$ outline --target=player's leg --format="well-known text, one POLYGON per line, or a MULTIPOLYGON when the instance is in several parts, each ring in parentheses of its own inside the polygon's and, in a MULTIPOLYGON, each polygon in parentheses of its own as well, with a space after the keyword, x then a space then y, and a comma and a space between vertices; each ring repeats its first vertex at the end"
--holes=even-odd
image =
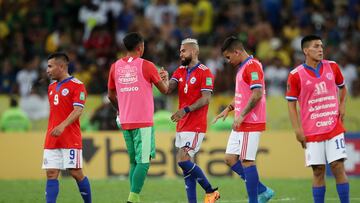
MULTIPOLYGON (((240 132, 232 131, 229 137, 227 147, 226 146, 225 162, 228 166, 244 180, 245 180, 244 168, 239 158, 242 151, 243 150, 247 149, 248 147, 242 144, 249 144, 249 142, 245 142, 244 132, 240 132)), ((264 193, 267 189, 268 188, 259 181, 258 188, 258 194, 260 194, 264 193)))
POLYGON ((205 175, 200 167, 190 160, 194 157, 194 156, 199 150, 202 142, 205 135, 204 133, 188 132, 182 132, 177 134, 181 137, 181 142, 178 146, 178 164, 182 169, 185 176, 184 177, 188 176, 196 179, 201 187, 205 190, 206 194, 206 198, 207 202, 215 202, 220 196, 217 190, 217 188, 213 188, 205 175))
POLYGON ((323 142, 308 142, 310 143, 306 143, 305 155, 306 161, 306 165, 312 167, 313 175, 313 185, 312 187, 313 199, 315 203, 323 203, 324 201, 326 189, 325 182, 325 166, 326 162, 325 155, 325 143, 323 142))
POLYGON ((125 141, 126 146, 129 158, 130 166, 129 171, 129 175, 130 189, 132 186, 132 182, 133 176, 136 166, 135 154, 134 137, 132 131, 134 130, 124 130, 123 133, 123 137, 125 141))
POLYGON ((62 153, 64 162, 64 168, 69 170, 70 175, 75 179, 80 193, 84 202, 85 203, 91 203, 92 201, 90 182, 86 176, 84 176, 82 169, 82 161, 83 159, 82 154, 82 150, 80 149, 61 149, 62 153))
POLYGON ((143 187, 150 165, 150 159, 155 157, 155 139, 154 132, 152 127, 148 127, 144 128, 140 128, 133 131, 133 137, 135 149, 135 155, 136 165, 133 174, 132 181, 131 192, 128 199, 129 202, 140 202, 140 197, 139 195, 143 187))
POLYGON ((191 160, 191 158, 187 153, 187 151, 183 150, 181 150, 182 146, 184 146, 186 142, 182 139, 181 133, 176 133, 175 144, 177 148, 177 156, 178 164, 180 167, 182 169, 185 183, 185 187, 188 201, 190 203, 196 203, 197 201, 196 188, 196 177, 194 174, 190 173, 186 170, 187 164, 186 164, 188 160, 191 160))
POLYGON ((341 203, 348 203, 349 201, 349 184, 347 176, 345 171, 344 162, 347 157, 346 152, 346 148, 343 134, 341 134, 325 142, 327 159, 330 164, 331 170, 335 178, 336 182, 336 186, 339 198, 341 203))
POLYGON ((43 162, 42 169, 46 170, 47 181, 46 186, 46 193, 45 191, 46 197, 46 202, 49 203, 55 203, 59 192, 59 185, 58 178, 60 170, 61 169, 63 169, 63 165, 61 151, 58 149, 54 149, 48 150, 50 149, 45 149, 44 151, 43 158, 43 162))

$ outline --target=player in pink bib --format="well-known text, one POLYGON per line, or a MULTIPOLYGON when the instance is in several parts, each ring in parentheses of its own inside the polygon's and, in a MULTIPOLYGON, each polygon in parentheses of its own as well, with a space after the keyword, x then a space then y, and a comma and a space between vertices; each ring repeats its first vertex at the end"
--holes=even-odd
POLYGON ((313 198, 315 203, 323 203, 325 195, 325 182, 324 178, 325 174, 326 165, 328 162, 336 180, 338 193, 341 203, 349 203, 349 185, 344 166, 344 162, 347 156, 344 138, 344 129, 342 123, 345 111, 345 105, 346 91, 344 79, 338 66, 334 61, 323 60, 323 45, 320 37, 314 35, 310 35, 303 38, 301 42, 301 46, 305 56, 305 63, 300 65, 290 72, 288 80, 286 98, 288 101, 289 114, 297 139, 305 150, 306 165, 312 167, 313 173, 313 198), (297 100, 300 108, 300 122, 299 120, 297 108, 297 100))
POLYGON ((150 165, 150 160, 155 157, 155 139, 153 127, 154 101, 152 90, 153 83, 162 93, 166 93, 168 89, 168 78, 165 82, 161 79, 157 69, 153 63, 147 60, 141 58, 144 52, 144 40, 140 34, 134 32, 126 35, 123 40, 125 46, 127 50, 127 55, 113 63, 110 70, 108 84, 108 95, 112 104, 118 111, 118 117, 119 123, 123 131, 123 135, 126 145, 129 157, 130 167, 129 173, 130 191, 127 202, 132 203, 140 202, 140 193, 143 187, 150 165))
POLYGON ((229 62, 232 66, 238 69, 236 77, 235 97, 233 101, 225 110, 215 117, 213 124, 220 118, 225 119, 230 111, 235 110, 235 118, 232 131, 229 137, 226 152, 225 161, 227 165, 245 181, 248 195, 250 203, 254 203, 258 202, 263 203, 267 202, 275 195, 273 190, 263 185, 260 181, 255 162, 261 132, 265 130, 266 118, 266 104, 264 74, 261 63, 256 59, 249 55, 244 48, 243 44, 235 37, 230 37, 225 40, 222 49, 223 55, 229 62))

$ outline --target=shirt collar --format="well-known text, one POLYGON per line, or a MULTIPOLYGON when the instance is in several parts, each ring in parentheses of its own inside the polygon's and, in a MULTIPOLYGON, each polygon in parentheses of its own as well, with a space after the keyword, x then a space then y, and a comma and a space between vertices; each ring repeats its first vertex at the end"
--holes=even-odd
POLYGON ((310 66, 305 63, 303 63, 303 66, 307 69, 315 73, 316 77, 320 77, 320 69, 322 66, 322 62, 320 61, 317 66, 318 67, 314 68, 310 66))
POLYGON ((238 67, 239 67, 238 70, 239 70, 251 59, 253 59, 253 56, 251 55, 248 57, 242 62, 240 64, 238 67))
POLYGON ((61 85, 70 80, 74 78, 75 77, 71 76, 57 83, 56 90, 57 91, 60 89, 61 85))

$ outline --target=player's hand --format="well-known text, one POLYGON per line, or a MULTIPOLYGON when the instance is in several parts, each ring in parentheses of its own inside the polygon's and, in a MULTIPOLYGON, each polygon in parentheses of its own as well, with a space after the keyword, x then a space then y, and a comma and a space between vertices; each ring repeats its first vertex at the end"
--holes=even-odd
POLYGON ((168 81, 169 79, 169 73, 162 67, 159 72, 160 76, 163 81, 168 81))
POLYGON ((234 119, 233 127, 232 125, 233 130, 235 130, 239 128, 244 119, 244 117, 240 115, 234 119))
POLYGON ((339 106, 339 117, 343 123, 344 120, 345 114, 345 103, 341 104, 339 106))
POLYGON ((229 109, 227 106, 225 109, 212 120, 212 124, 215 124, 216 123, 218 119, 223 118, 222 120, 223 120, 224 122, 227 117, 229 113, 229 109))
POLYGON ((302 147, 302 148, 306 149, 306 139, 305 137, 302 129, 298 130, 295 131, 297 141, 300 142, 300 143, 302 147))
POLYGON ((171 116, 171 120, 174 122, 177 122, 187 113, 183 110, 185 109, 179 109, 178 111, 171 116))
POLYGON ((51 131, 51 135, 56 137, 60 136, 63 132, 65 128, 65 126, 64 126, 60 124, 61 125, 59 125, 52 129, 54 130, 51 131))

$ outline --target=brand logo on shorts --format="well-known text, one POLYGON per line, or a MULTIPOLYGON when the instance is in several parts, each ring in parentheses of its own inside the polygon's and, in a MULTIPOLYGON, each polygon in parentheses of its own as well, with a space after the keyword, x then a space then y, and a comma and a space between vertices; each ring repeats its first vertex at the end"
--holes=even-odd
POLYGON ((62 91, 62 95, 65 96, 69 93, 69 90, 66 88, 65 87, 62 91))
POLYGON ((190 80, 190 83, 193 84, 196 82, 196 78, 194 77, 193 76, 190 80))
POLYGON ((47 159, 45 158, 43 162, 44 165, 47 165, 48 163, 47 159))
POLYGON ((68 164, 73 165, 74 165, 74 161, 71 160, 68 164))

